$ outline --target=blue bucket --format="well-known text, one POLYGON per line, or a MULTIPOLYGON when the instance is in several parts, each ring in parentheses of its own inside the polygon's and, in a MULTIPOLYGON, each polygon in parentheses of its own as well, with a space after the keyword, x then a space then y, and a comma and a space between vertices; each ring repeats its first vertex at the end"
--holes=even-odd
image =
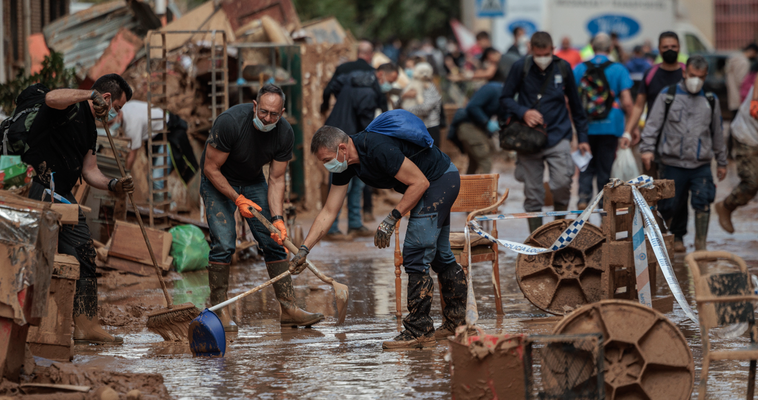
POLYGON ((222 323, 217 315, 212 311, 206 308, 200 315, 190 323, 188 335, 191 350, 194 356, 223 357, 226 349, 226 343, 225 332, 222 323))

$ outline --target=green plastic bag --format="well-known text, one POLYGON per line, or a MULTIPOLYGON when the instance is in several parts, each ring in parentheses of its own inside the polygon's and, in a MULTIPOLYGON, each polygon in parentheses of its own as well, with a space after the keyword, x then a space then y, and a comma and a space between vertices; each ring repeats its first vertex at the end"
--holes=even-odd
POLYGON ((174 264, 178 273, 199 270, 204 268, 208 265, 210 248, 201 229, 194 225, 180 225, 169 229, 173 239, 170 253, 174 260, 174 264))

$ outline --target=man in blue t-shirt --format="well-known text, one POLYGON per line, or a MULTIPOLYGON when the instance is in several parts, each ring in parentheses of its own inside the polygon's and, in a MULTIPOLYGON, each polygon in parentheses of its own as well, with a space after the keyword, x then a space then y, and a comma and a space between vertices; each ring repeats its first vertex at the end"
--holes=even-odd
MULTIPOLYGON (((577 65, 574 71, 574 76, 578 86, 590 66, 589 63, 596 65, 606 65, 603 71, 614 99, 613 106, 607 118, 599 120, 590 120, 588 131, 589 143, 593 157, 585 170, 580 173, 579 182, 579 197, 577 209, 585 209, 594 195, 593 186, 593 177, 597 179, 598 191, 609 181, 611 169, 614 161, 619 140, 624 131, 624 115, 630 111, 633 107, 630 91, 633 85, 629 72, 624 66, 618 63, 610 63, 608 56, 611 46, 611 39, 606 33, 600 33, 592 39, 592 44, 595 55, 590 61, 577 65)), ((623 141, 622 148, 628 148, 628 141, 623 141)), ((586 98, 580 86, 580 97, 586 98)))

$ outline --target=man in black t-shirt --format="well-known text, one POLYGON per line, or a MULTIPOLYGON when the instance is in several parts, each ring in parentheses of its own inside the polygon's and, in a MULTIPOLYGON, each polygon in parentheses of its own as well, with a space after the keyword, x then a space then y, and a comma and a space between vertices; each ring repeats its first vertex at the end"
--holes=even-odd
MULTIPOLYGON (((283 117, 285 96, 281 89, 274 85, 266 85, 261 88, 252 104, 241 104, 233 107, 218 116, 212 127, 201 160, 202 172, 200 192, 204 201, 206 217, 210 232, 211 244, 208 269, 209 273, 210 300, 213 305, 226 301, 231 260, 236 248, 236 228, 234 212, 237 208, 247 222, 264 255, 269 276, 273 278, 288 270, 287 254, 281 245, 287 236, 287 231, 283 216, 283 203, 287 162, 292 158, 294 135, 292 127, 283 117), (281 235, 272 234, 249 210, 249 206, 255 208, 280 231, 281 235), (269 183, 267 184, 262 168, 269 164, 269 183)), ((321 313, 309 313, 297 307, 291 278, 289 276, 272 284, 281 307, 281 325, 286 326, 311 326, 324 318, 321 313)), ((225 307, 217 311, 226 331, 237 331, 237 327, 225 307)))
MULTIPOLYGON (((132 90, 120 75, 110 74, 97 79, 91 90, 59 89, 48 92, 30 129, 27 140, 28 149, 22 156, 23 161, 33 166, 37 173, 31 187, 29 197, 36 200, 50 201, 50 195, 44 191, 54 186, 54 192, 76 205, 76 200, 70 191, 82 177, 90 186, 103 190, 110 190, 121 196, 134 190, 131 176, 120 179, 108 179, 98 168, 95 152, 97 137, 95 118, 101 119, 107 117, 110 121, 117 116, 119 109, 132 97, 132 90)), ((84 213, 80 209, 77 225, 62 225, 58 235, 58 253, 75 256, 80 265, 73 306, 74 338, 76 344, 122 344, 124 339, 111 336, 99 326, 96 268, 95 261, 96 253, 84 213)))
MULTIPOLYGON (((336 127, 324 126, 315 133, 311 145, 311 151, 333 173, 332 186, 325 204, 317 217, 297 255, 290 264, 290 271, 294 274, 301 273, 309 250, 326 234, 347 193, 347 185, 351 178, 358 177, 367 184, 379 188, 392 188, 403 194, 403 198, 378 227, 374 239, 375 245, 380 248, 389 247, 391 237, 397 222, 403 214, 410 213, 403 249, 403 264, 408 275, 408 314, 403 321, 405 330, 392 340, 383 343, 383 349, 406 349, 434 346, 437 337, 444 338, 455 333, 455 328, 465 323, 466 277, 461 266, 457 263, 450 247, 450 211, 460 189, 460 175, 448 157, 436 147, 423 147, 402 139, 366 131, 350 136, 336 127), (443 311, 444 323, 436 332, 429 314, 432 300, 433 283, 429 273, 430 266, 438 275, 445 306, 443 311)), ((386 119, 394 110, 377 117, 386 119)))

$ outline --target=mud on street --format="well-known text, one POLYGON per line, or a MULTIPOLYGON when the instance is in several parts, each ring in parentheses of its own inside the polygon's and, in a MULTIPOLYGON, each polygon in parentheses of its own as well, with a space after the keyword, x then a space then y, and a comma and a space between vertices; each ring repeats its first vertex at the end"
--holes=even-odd
MULTIPOLYGON (((308 257, 326 274, 350 287, 350 300, 345 325, 335 327, 334 290, 307 271, 293 280, 300 307, 327 315, 327 319, 310 329, 280 328, 279 323, 279 306, 270 287, 231 306, 232 315, 239 325, 239 333, 227 335, 227 352, 224 358, 193 358, 186 344, 167 343, 144 327, 148 312, 164 305, 158 282, 154 278, 129 275, 107 276, 100 280, 100 317, 111 333, 125 337, 123 346, 75 346, 73 363, 77 366, 124 372, 161 374, 170 395, 177 398, 448 398, 450 393, 450 367, 445 358, 449 346, 443 341, 431 350, 383 351, 380 343, 398 334, 402 327, 395 316, 393 248, 380 250, 373 246, 373 238, 357 238, 350 242, 321 242, 308 257)), ((500 268, 504 316, 496 316, 490 263, 475 264, 472 273, 479 314, 479 325, 488 333, 549 333, 558 319, 533 306, 521 293, 515 278, 516 253, 500 251, 500 268)), ((758 206, 755 201, 735 214, 736 235, 726 234, 715 222, 710 225, 708 249, 733 252, 745 259, 751 272, 758 272, 758 228, 755 217, 758 206)), ((708 388, 711 398, 742 398, 745 392, 748 362, 720 361, 712 364, 708 388)), ((205 307, 209 294, 207 273, 201 272, 168 275, 174 304, 192 302, 200 308, 205 307)), ((262 261, 246 261, 233 267, 230 282, 230 298, 265 281, 268 277, 262 261)), ((677 304, 667 316, 684 334, 695 358, 695 398, 702 363, 699 327, 686 317, 677 304)), ((511 195, 499 212, 521 212, 523 199, 522 185, 513 179, 513 165, 499 162, 494 167, 501 175, 499 193, 509 187, 511 195)), ((692 279, 681 255, 677 254, 672 262, 682 289, 694 309, 692 279)), ((528 235, 526 221, 499 222, 500 237, 522 242, 528 235)), ((717 200, 725 196, 727 190, 738 182, 733 170, 718 186, 717 200)), ((728 342, 715 338, 711 343, 728 348, 744 346, 749 339, 744 335, 728 342)), ((437 326, 441 323, 439 292, 435 287, 432 315, 437 326)), ((657 277, 658 296, 670 293, 660 271, 657 277)), ((465 216, 455 212, 452 227, 463 227, 465 216)), ((383 203, 374 212, 381 216, 391 206, 383 203)), ((689 251, 694 251, 690 232, 684 239, 689 251)), ((308 215, 298 216, 299 222, 309 225, 308 215)), ((599 217, 593 215, 591 222, 599 226, 599 217)), ((366 224, 373 229, 378 220, 366 224)))

